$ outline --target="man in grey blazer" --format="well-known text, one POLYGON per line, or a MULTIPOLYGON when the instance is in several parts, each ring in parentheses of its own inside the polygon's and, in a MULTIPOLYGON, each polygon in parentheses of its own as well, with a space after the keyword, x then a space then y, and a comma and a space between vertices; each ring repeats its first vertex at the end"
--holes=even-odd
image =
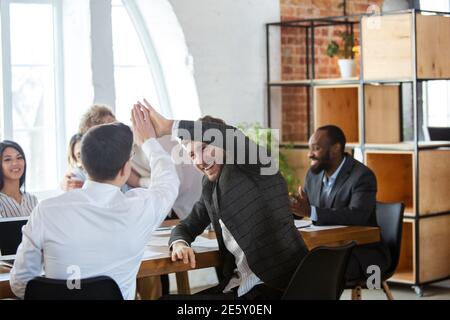
MULTIPOLYGON (((211 223, 216 233, 223 265, 223 277, 218 285, 201 293, 220 298, 243 299, 279 299, 299 263, 308 251, 295 225, 289 202, 286 182, 277 170, 271 173, 264 170, 269 168, 272 163, 262 161, 261 153, 262 149, 234 127, 228 126, 221 120, 206 116, 199 121, 175 121, 166 119, 154 111, 144 99, 145 106, 151 110, 151 119, 158 136, 169 134, 182 140, 197 168, 204 173, 202 193, 200 199, 194 206, 190 214, 177 225, 172 232, 169 243, 172 250, 172 261, 181 260, 195 268, 195 255, 190 245, 211 223)), ((209 298, 206 296, 197 296, 197 298, 209 298)))
MULTIPOLYGON (((377 226, 375 211, 377 186, 376 177, 370 169, 345 152, 345 136, 341 129, 331 124, 317 129, 310 139, 309 144, 310 151, 308 156, 311 160, 311 167, 307 174, 303 190, 300 186, 299 193, 292 206, 294 213, 299 216, 308 216, 317 225, 342 225, 377 226)), ((388 249, 380 243, 355 247, 346 272, 346 280, 360 279, 367 277, 367 267, 371 265, 378 265, 383 272, 390 264, 388 249)))

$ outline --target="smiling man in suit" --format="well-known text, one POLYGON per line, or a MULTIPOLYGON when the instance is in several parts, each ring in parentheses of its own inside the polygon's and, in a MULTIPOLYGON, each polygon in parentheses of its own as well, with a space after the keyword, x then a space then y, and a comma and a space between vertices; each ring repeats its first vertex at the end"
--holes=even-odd
MULTIPOLYGON (((311 160, 311 167, 306 176, 304 188, 299 187, 299 192, 292 204, 292 209, 297 216, 308 217, 317 225, 338 225, 377 226, 375 211, 377 186, 376 177, 370 169, 345 152, 346 137, 338 126, 328 125, 317 129, 310 139, 308 156, 311 160)), ((346 280, 362 279, 367 277, 367 267, 371 265, 378 265, 383 272, 389 266, 390 260, 387 248, 380 243, 357 246, 353 251, 346 273, 346 280)))
POLYGON ((175 138, 180 138, 196 166, 204 175, 202 183, 202 194, 189 215, 176 226, 172 232, 169 243, 172 249, 172 261, 181 260, 195 268, 195 254, 190 244, 212 223, 217 236, 219 252, 223 262, 223 277, 218 285, 203 292, 196 299, 220 298, 225 299, 276 299, 280 298, 296 268, 308 251, 296 228, 290 207, 286 182, 277 169, 271 171, 272 163, 270 157, 261 157, 263 150, 240 131, 217 118, 205 117, 198 121, 175 121, 163 118, 146 103, 158 136, 170 134, 175 138))

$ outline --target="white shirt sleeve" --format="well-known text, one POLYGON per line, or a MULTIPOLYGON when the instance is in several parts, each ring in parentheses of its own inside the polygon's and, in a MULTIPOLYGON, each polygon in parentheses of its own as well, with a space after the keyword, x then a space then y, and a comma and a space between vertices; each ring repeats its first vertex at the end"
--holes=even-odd
POLYGON ((16 296, 23 299, 28 281, 42 274, 43 270, 43 264, 42 243, 44 231, 40 213, 39 212, 39 204, 33 211, 28 222, 22 229, 22 241, 18 248, 14 265, 10 274, 10 285, 13 292, 16 296))
POLYGON ((176 139, 178 142, 178 134, 179 122, 181 121, 177 120, 174 120, 173 122, 171 134, 172 135, 172 139, 176 139))
POLYGON ((156 139, 151 138, 142 145, 142 149, 149 159, 151 171, 150 183, 147 189, 141 188, 136 188, 131 190, 126 193, 127 197, 138 196, 143 199, 143 207, 144 213, 150 221, 147 220, 151 231, 159 226, 171 209, 177 197, 180 183, 173 163, 168 153, 164 150, 156 139))

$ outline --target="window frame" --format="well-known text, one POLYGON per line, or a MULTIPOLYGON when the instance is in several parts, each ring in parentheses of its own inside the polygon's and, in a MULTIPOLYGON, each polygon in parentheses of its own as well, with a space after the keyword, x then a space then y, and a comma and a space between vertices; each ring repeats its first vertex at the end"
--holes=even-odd
MULTIPOLYGON (((1 57, 2 71, 2 92, 3 102, 1 111, 1 139, 13 139, 14 130, 13 123, 12 94, 12 77, 10 23, 10 4, 42 4, 51 5, 53 10, 53 38, 54 42, 53 61, 54 92, 55 112, 54 118, 56 139, 56 149, 57 177, 62 177, 66 166, 65 161, 65 155, 66 151, 65 142, 66 138, 65 129, 64 90, 64 72, 63 49, 63 39, 62 2, 57 0, 1 0, 0 5, 1 37, 2 49, 1 57)), ((39 189, 32 192, 39 198, 46 194, 53 193, 55 189, 47 190, 39 189)))

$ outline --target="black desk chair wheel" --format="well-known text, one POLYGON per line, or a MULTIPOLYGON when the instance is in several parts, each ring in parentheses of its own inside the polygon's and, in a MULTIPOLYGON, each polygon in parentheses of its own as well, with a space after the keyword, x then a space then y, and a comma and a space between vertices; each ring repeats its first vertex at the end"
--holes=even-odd
POLYGON ((116 282, 112 278, 105 276, 100 276, 81 280, 80 289, 69 289, 67 285, 67 280, 58 280, 42 277, 38 277, 31 280, 27 283, 24 299, 27 300, 123 300, 122 294, 116 282))
MULTIPOLYGON (((386 245, 389 249, 391 260, 391 265, 385 272, 381 274, 382 287, 388 299, 393 300, 394 299, 391 291, 387 283, 387 281, 395 272, 398 265, 400 255, 403 221, 404 211, 405 207, 403 203, 385 203, 377 202, 376 207, 376 215, 378 224, 380 228, 381 242, 386 245)), ((357 280, 346 283, 346 288, 352 289, 352 300, 361 300, 361 289, 366 287, 366 279, 359 279, 357 280)))
POLYGON ((352 249, 356 244, 354 241, 344 246, 334 247, 319 247, 312 250, 303 258, 292 277, 290 282, 281 299, 284 300, 339 300, 344 288, 344 277, 345 273, 352 249))

